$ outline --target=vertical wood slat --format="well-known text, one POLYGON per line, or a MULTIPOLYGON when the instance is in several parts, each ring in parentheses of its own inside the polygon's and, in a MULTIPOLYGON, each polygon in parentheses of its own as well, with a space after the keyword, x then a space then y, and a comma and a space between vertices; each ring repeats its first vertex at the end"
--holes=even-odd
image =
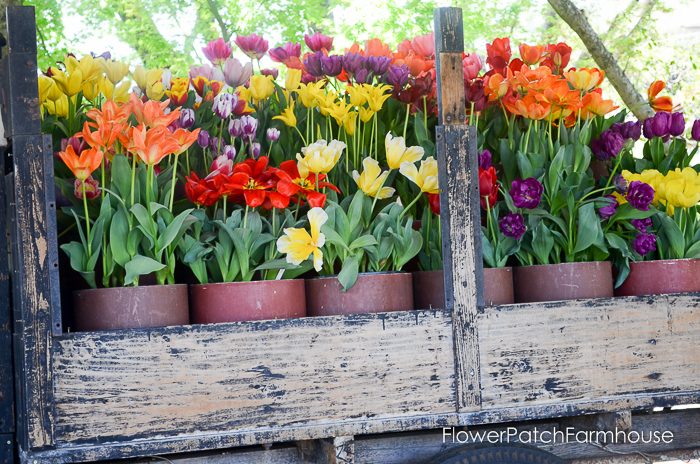
POLYGON ((436 53, 439 124, 436 130, 436 143, 441 191, 441 218, 443 234, 443 264, 445 279, 445 306, 453 311, 457 389, 457 407, 459 411, 480 410, 481 400, 478 337, 476 319, 478 308, 483 307, 483 277, 480 229, 480 212, 477 171, 476 129, 465 125, 466 115, 462 61, 463 43, 462 12, 460 8, 440 8, 435 10, 435 49, 436 53))
POLYGON ((6 220, 7 209, 5 204, 4 171, 6 148, 0 146, 0 234, 2 234, 0 241, 0 434, 14 433, 14 402, 12 348, 12 321, 10 305, 10 296, 8 252, 8 247, 6 220))
POLYGON ((8 47, 7 65, 2 68, 8 73, 7 84, 2 90, 2 100, 5 107, 5 115, 9 115, 8 134, 12 138, 14 207, 12 214, 13 228, 13 302, 15 318, 15 366, 18 370, 17 391, 21 398, 19 441, 24 449, 40 449, 54 446, 54 420, 52 366, 53 347, 51 305, 52 291, 51 274, 58 272, 52 265, 57 252, 48 232, 48 227, 56 224, 49 219, 45 167, 51 154, 41 134, 37 78, 36 43, 34 7, 7 7, 8 47))

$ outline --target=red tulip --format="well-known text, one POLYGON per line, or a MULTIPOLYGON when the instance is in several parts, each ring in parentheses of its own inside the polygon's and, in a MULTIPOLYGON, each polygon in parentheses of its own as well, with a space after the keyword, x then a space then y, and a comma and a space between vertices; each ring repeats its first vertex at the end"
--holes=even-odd
POLYGON ((439 194, 434 194, 426 193, 431 211, 435 214, 439 216, 440 214, 440 198, 439 194))
POLYGON ((480 168, 479 169, 479 186, 481 206, 482 208, 486 209, 487 207, 486 201, 488 201, 488 206, 493 207, 497 201, 498 191, 498 183, 495 168, 492 166, 485 170, 480 168))
POLYGON ((487 58, 486 62, 491 66, 491 68, 504 75, 504 70, 509 64, 511 57, 510 38, 497 38, 490 44, 486 44, 487 54, 487 58))

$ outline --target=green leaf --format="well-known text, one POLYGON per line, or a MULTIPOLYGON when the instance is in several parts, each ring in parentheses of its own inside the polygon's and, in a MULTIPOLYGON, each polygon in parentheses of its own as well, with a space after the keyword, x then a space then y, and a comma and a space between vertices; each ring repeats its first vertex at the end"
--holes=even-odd
POLYGON ((587 249, 593 245, 602 241, 603 234, 599 219, 596 214, 594 203, 587 203, 579 208, 578 213, 578 224, 576 242, 574 250, 574 253, 578 253, 587 249))
POLYGON ((153 236, 156 228, 155 223, 153 219, 149 214, 146 208, 142 205, 137 203, 132 206, 130 210, 142 228, 143 233, 154 240, 157 238, 153 236))
POLYGON ((165 265, 154 260, 154 259, 139 255, 135 255, 125 266, 126 274, 124 280, 125 285, 137 284, 139 276, 146 275, 159 271, 165 268, 165 265))
POLYGON ((661 225, 661 232, 668 243, 671 255, 669 258, 680 259, 685 257, 685 241, 682 233, 679 227, 672 218, 664 214, 660 215, 661 225))
POLYGON ((554 239, 550 230, 545 226, 544 222, 540 221, 533 231, 532 246, 533 252, 535 256, 540 264, 547 264, 550 262, 549 257, 554 245, 554 239))
POLYGON ((364 235, 359 237, 352 242, 348 249, 352 251, 359 248, 363 248, 375 245, 379 245, 375 237, 371 235, 364 235))
POLYGON ((129 252, 127 244, 128 244, 129 230, 127 216, 123 209, 119 209, 112 218, 109 234, 109 246, 111 250, 113 259, 116 263, 123 267, 131 260, 132 254, 129 252))
POLYGON ((700 258, 700 242, 696 242, 688 248, 688 249, 685 253, 685 258, 700 258))
POLYGON ((343 288, 344 291, 348 291, 356 282, 359 272, 359 262, 356 256, 351 256, 344 261, 340 272, 338 275, 338 280, 343 288))
POLYGON ((182 212, 175 217, 170 224, 168 224, 165 230, 158 239, 157 243, 156 252, 159 253, 171 245, 178 235, 179 235, 183 232, 187 225, 184 223, 191 218, 190 214, 193 209, 189 209, 182 212))

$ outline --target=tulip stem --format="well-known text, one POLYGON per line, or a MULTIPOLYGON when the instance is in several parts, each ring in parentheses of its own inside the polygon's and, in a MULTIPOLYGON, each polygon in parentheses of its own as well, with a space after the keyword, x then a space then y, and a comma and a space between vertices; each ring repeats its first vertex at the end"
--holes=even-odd
POLYGON ((215 155, 219 156, 221 153, 221 143, 223 139, 223 137, 224 117, 223 119, 222 117, 220 125, 219 137, 217 145, 217 154, 215 155))
POLYGON ((85 181, 81 181, 84 210, 87 236, 87 240, 88 260, 92 256, 91 233, 90 221, 88 209, 85 181))
POLYGON ((423 114, 424 126, 426 129, 427 132, 427 96, 423 96, 423 114))
POLYGON ((421 191, 408 206, 404 208, 404 209, 399 216, 399 222, 403 217, 417 202, 421 197, 423 192, 421 191))
POLYGON ((191 171, 190 170, 189 153, 189 149, 188 148, 185 152, 186 158, 186 163, 187 175, 190 175, 191 171))
POLYGON ((246 203, 246 207, 244 217, 243 228, 245 228, 247 227, 247 223, 249 208, 249 207, 246 203))
POLYGON ((300 131, 295 125, 294 128, 297 132, 301 138, 301 139, 304 144, 304 146, 307 146, 307 142, 306 139, 300 131))
POLYGON ((227 195, 223 195, 223 221, 226 222, 227 214, 227 195))
POLYGON ((131 183, 131 193, 130 197, 131 201, 131 205, 132 207, 135 203, 135 185, 136 163, 136 154, 132 154, 132 162, 131 183))
POLYGON ((175 154, 175 159, 174 159, 172 176, 171 181, 171 189, 169 201, 169 210, 172 214, 173 209, 174 197, 176 181, 176 177, 178 166, 179 158, 179 154, 175 154))
POLYGON ((622 159, 622 153, 619 153, 617 157, 616 163, 613 170, 610 174, 608 178, 608 180, 605 186, 606 190, 610 185, 611 183, 613 178, 617 171, 621 163, 622 159))
POLYGON ((404 122, 403 135, 404 141, 406 141, 406 136, 408 124, 410 113, 410 104, 407 104, 406 107, 406 114, 404 122))

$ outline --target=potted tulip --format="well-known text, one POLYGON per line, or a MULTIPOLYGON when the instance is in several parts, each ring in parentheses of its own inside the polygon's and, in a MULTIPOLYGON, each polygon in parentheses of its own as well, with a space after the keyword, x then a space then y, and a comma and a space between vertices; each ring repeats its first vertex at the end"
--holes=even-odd
POLYGON ((93 330, 187 324, 189 320, 186 285, 175 283, 175 250, 185 231, 193 222, 191 210, 177 211, 172 202, 175 185, 171 172, 177 168, 177 159, 195 140, 199 134, 182 129, 171 131, 166 127, 180 116, 178 108, 166 113, 167 102, 150 101, 145 104, 135 97, 124 106, 107 101, 100 110, 94 109, 86 113, 89 120, 74 140, 84 141, 90 147, 77 154, 74 145, 70 145, 58 155, 76 176, 75 187, 83 207, 68 208, 69 213, 75 218, 79 239, 60 246, 69 257, 72 268, 81 274, 91 289, 74 291, 74 317, 77 330, 93 330), (95 201, 99 198, 99 208, 89 208, 89 197, 95 201), (138 286, 144 277, 158 285, 138 286), (167 158, 175 159, 170 167, 161 167, 167 158), (89 176, 99 169, 99 182, 89 176), (103 288, 96 288, 99 276, 103 288), (131 126, 133 120, 139 125, 131 126))

